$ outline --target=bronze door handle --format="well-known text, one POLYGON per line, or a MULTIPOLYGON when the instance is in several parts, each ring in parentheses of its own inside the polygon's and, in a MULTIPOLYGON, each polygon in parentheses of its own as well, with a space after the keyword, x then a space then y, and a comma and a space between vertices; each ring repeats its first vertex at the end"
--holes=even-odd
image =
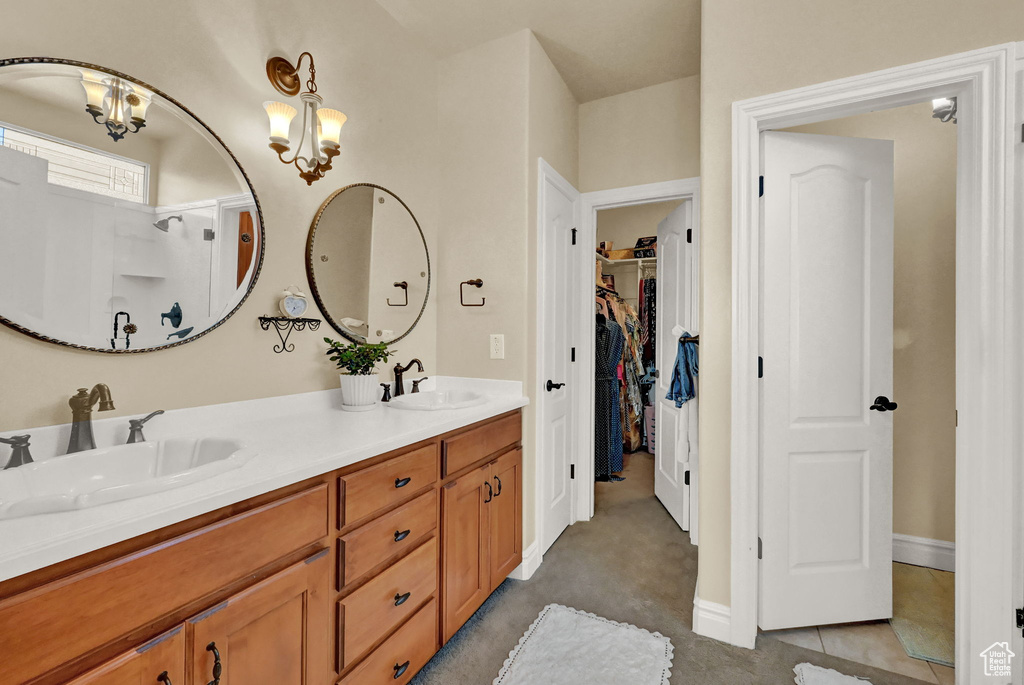
POLYGON ((212 669, 213 680, 208 683, 208 685, 220 685, 220 681, 222 673, 222 666, 221 657, 214 641, 206 645, 206 651, 212 651, 215 660, 212 669))

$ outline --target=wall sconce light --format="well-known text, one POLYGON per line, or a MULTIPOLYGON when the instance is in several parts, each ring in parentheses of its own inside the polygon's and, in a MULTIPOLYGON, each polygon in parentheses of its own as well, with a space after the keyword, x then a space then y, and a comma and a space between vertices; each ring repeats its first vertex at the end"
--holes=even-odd
POLYGON ((933 108, 933 112, 932 117, 938 119, 944 123, 951 121, 956 124, 957 104, 957 100, 954 96, 953 98, 940 98, 932 100, 933 108))
POLYGON ((324 176, 332 167, 332 159, 340 153, 340 131, 347 119, 346 115, 337 110, 322 107, 323 99, 317 93, 314 61, 310 52, 302 52, 295 67, 286 59, 279 57, 270 58, 266 64, 268 78, 277 90, 283 94, 292 97, 299 94, 301 81, 298 73, 304 58, 309 57, 309 78, 306 82, 307 90, 299 95, 303 109, 302 130, 292 159, 285 159, 285 153, 291 149, 290 133, 291 123, 298 111, 286 103, 270 101, 264 103, 270 125, 270 148, 277 152, 280 160, 286 164, 292 164, 298 169, 300 177, 310 185, 324 176), (308 154, 303 155, 304 145, 308 138, 308 154))
POLYGON ((120 78, 90 71, 82 70, 82 83, 87 99, 86 110, 93 118, 96 123, 105 126, 109 135, 115 142, 121 140, 129 133, 136 133, 145 127, 146 112, 152 100, 152 94, 138 86, 127 82, 120 78))

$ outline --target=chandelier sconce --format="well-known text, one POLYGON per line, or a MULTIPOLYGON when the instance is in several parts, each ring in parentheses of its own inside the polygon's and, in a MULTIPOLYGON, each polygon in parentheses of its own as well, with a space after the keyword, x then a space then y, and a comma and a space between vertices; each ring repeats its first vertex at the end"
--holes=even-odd
POLYGON ((146 112, 152 100, 152 94, 137 86, 117 77, 82 70, 82 83, 87 99, 86 110, 93 118, 96 123, 105 126, 108 134, 116 143, 130 133, 136 133, 146 126, 146 112))
POLYGON ((290 159, 285 156, 292 148, 290 134, 291 124, 298 112, 293 106, 281 102, 269 101, 264 103, 270 125, 270 148, 276 151, 281 162, 294 165, 298 169, 300 177, 310 185, 324 176, 332 167, 332 159, 340 153, 340 131, 347 119, 346 115, 337 110, 322 107, 324 99, 317 94, 314 60, 310 52, 303 52, 294 66, 283 57, 272 57, 266 64, 268 78, 278 91, 290 98, 298 95, 302 104, 303 116, 300 136, 293 155, 290 159), (309 77, 306 83, 306 91, 300 94, 301 79, 298 73, 305 58, 309 60, 309 77))

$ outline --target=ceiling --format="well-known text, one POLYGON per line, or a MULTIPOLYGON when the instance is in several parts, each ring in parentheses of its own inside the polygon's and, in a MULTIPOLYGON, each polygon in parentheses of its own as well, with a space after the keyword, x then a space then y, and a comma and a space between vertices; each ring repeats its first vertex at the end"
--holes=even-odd
POLYGON ((401 25, 423 41, 441 58, 527 28, 532 30, 576 98, 581 103, 696 74, 700 71, 700 0, 519 0, 500 2, 476 0, 377 0, 401 25))

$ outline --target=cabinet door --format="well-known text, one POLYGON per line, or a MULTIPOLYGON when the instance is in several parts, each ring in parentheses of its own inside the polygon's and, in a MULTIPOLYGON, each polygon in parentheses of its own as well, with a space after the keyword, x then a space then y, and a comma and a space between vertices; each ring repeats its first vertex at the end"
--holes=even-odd
POLYGON ((70 681, 67 685, 157 685, 161 683, 168 685, 185 685, 185 636, 183 628, 179 626, 171 631, 90 671, 83 675, 70 681))
POLYGON ((192 660, 189 667, 193 683, 216 682, 220 685, 251 685, 255 683, 272 683, 276 685, 325 685, 333 681, 333 669, 330 654, 331 629, 330 606, 329 550, 324 550, 231 597, 227 601, 188 621, 192 660), (219 666, 220 680, 215 680, 219 666))
POLYGON ((517 449, 506 453, 490 464, 491 484, 495 493, 492 500, 488 505, 489 510, 490 592, 500 585, 522 561, 522 451, 517 449))
POLYGON ((490 466, 485 465, 446 485, 442 491, 443 548, 443 638, 446 643, 483 602, 490 593, 488 508, 490 493, 490 466))

